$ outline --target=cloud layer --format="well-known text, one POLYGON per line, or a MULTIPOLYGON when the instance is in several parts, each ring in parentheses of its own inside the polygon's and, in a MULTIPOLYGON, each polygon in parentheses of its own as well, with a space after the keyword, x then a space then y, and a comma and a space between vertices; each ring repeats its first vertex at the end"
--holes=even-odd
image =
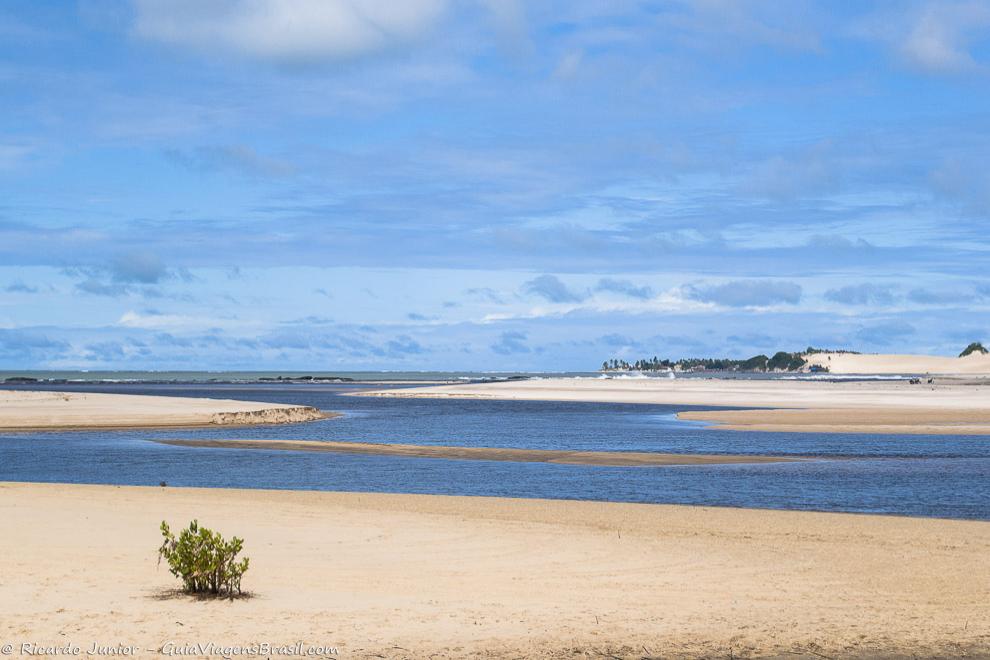
POLYGON ((611 357, 733 355, 817 345, 955 354, 990 328, 990 192, 985 162, 990 146, 990 16, 984 2, 738 2, 564 3, 337 0, 137 0, 126 3, 21 3, 8 9, 7 57, 0 66, 0 293, 1 367, 581 369, 611 357))
POLYGON ((702 302, 713 303, 730 307, 762 307, 780 304, 796 305, 801 300, 802 288, 793 282, 769 280, 737 280, 719 284, 689 285, 684 289, 688 298, 702 302))
POLYGON ((419 37, 438 20, 445 8, 444 0, 406 0, 398 3, 379 0, 244 0, 237 2, 225 0, 138 0, 135 4, 134 33, 139 37, 178 47, 188 47, 207 52, 224 52, 280 62, 307 63, 356 57, 395 47, 419 37))

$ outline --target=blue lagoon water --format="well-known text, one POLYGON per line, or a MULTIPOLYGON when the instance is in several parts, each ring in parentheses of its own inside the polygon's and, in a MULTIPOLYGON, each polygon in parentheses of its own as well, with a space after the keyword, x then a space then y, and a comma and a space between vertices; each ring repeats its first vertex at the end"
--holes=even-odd
POLYGON ((915 436, 844 434, 806 434, 717 431, 674 419, 676 411, 700 407, 615 404, 378 398, 348 396, 368 386, 313 384, 102 384, 20 388, 226 398, 302 404, 344 413, 341 418, 296 425, 238 428, 0 434, 0 480, 107 484, 191 486, 331 490, 556 498, 878 513, 990 520, 990 440, 977 436, 915 436), (177 447, 151 442, 163 438, 298 439, 548 449, 790 455, 815 456, 816 460, 797 463, 631 468, 369 456, 271 450, 177 447))

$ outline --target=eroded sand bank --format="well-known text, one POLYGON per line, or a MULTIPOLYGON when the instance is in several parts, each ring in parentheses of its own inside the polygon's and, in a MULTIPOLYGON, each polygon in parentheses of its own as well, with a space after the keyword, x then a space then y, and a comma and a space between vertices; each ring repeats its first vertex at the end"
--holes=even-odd
POLYGON ((220 399, 69 392, 49 392, 0 390, 0 431, 105 428, 150 428, 222 425, 247 425, 304 422, 328 417, 314 407, 220 399))
POLYGON ((325 441, 289 440, 163 439, 155 442, 175 446, 320 452, 466 460, 555 463, 562 464, 625 467, 640 467, 787 462, 806 460, 799 457, 783 457, 750 455, 682 454, 643 452, 580 451, 448 446, 325 441))
POLYGON ((336 645, 346 658, 583 657, 742 657, 756 654, 793 657, 951 656, 990 653, 990 584, 990 527, 989 523, 888 517, 587 502, 367 494, 15 484, 0 484, 0 516, 7 532, 0 536, 0 642, 137 644, 149 650, 166 643, 324 643, 336 645), (162 518, 178 526, 194 518, 227 534, 243 535, 252 566, 243 583, 255 597, 232 602, 203 602, 172 594, 174 579, 155 562, 162 518))
POLYGON ((911 384, 905 381, 867 381, 845 382, 786 380, 707 379, 699 378, 661 379, 551 378, 547 379, 476 384, 464 384, 362 393, 369 396, 472 398, 659 404, 744 409, 681 412, 679 418, 717 422, 723 428, 743 430, 880 433, 990 434, 990 382, 937 379, 935 383, 911 384))

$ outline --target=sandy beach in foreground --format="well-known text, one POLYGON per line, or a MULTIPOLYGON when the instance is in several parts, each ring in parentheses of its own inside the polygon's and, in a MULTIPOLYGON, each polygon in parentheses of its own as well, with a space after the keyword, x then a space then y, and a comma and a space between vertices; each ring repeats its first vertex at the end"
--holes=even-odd
POLYGON ((327 415, 312 407, 271 403, 202 398, 65 392, 19 391, 0 390, 0 431, 85 429, 100 428, 155 428, 224 425, 251 425, 302 422, 325 418, 327 415))
POLYGON ((714 422, 718 428, 770 431, 924 434, 990 434, 990 381, 971 381, 939 379, 933 384, 911 384, 905 381, 759 380, 702 378, 650 379, 549 378, 547 379, 454 385, 361 393, 367 396, 460 398, 482 398, 508 400, 539 400, 704 406, 735 410, 689 411, 679 413, 678 418, 714 422))
POLYGON ((990 654, 990 524, 981 522, 612 503, 372 494, 184 489, 1 483, 0 512, 6 531, 0 538, 0 643, 135 644, 149 657, 164 644, 312 643, 338 646, 342 658, 567 657, 688 657, 707 656, 856 657, 990 654), (199 601, 174 593, 175 580, 157 563, 158 523, 164 518, 177 527, 194 518, 225 533, 243 536, 251 567, 243 582, 253 597, 234 601, 199 601))

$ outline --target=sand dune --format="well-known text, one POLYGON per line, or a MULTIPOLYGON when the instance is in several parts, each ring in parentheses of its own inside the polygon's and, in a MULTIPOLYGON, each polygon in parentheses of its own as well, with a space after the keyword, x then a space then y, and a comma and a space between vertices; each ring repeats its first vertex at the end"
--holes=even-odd
POLYGON ((529 462, 622 467, 649 467, 683 465, 701 465, 788 462, 803 459, 796 457, 783 457, 748 455, 717 455, 644 452, 579 451, 476 447, 324 441, 290 440, 168 439, 155 442, 175 446, 320 452, 466 460, 529 462))
POLYGON ((963 382, 936 378, 936 384, 912 385, 905 381, 838 382, 786 380, 707 379, 700 378, 660 379, 551 378, 547 379, 477 384, 465 384, 362 393, 369 396, 472 398, 659 404, 749 409, 682 412, 680 418, 717 422, 724 428, 743 430, 882 433, 990 434, 990 381, 963 382))
POLYGON ((0 431, 103 428, 176 427, 222 425, 251 425, 302 422, 325 418, 327 415, 312 407, 280 404, 201 398, 86 393, 20 391, 0 390, 0 431))
POLYGON ((836 354, 814 354, 805 356, 809 364, 828 367, 831 374, 906 374, 961 375, 990 375, 990 354, 972 354, 962 358, 923 355, 879 354, 836 354))
POLYGON ((990 523, 866 516, 587 502, 367 494, 15 484, 0 484, 0 516, 7 532, 0 536, 0 642, 135 644, 146 658, 165 643, 322 643, 336 645, 344 658, 743 657, 753 655, 804 657, 952 656, 990 654, 990 588, 982 577, 990 574, 990 523), (231 602, 197 601, 173 594, 174 579, 156 563, 159 521, 182 524, 194 518, 225 533, 242 535, 252 564, 243 584, 255 597, 231 602))

